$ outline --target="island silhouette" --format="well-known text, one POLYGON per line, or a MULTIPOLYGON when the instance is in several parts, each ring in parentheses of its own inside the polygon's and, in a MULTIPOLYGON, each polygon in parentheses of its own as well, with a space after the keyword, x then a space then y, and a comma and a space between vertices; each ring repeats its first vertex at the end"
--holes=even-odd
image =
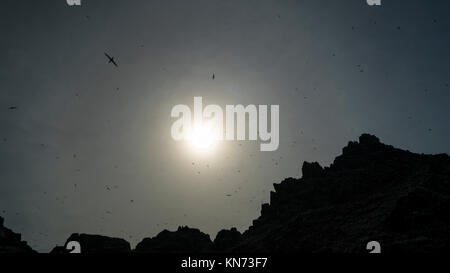
MULTIPOLYGON (((152 238, 145 238, 132 250, 129 242, 120 238, 73 233, 64 244, 53 249, 51 253, 68 253, 65 246, 69 241, 76 241, 81 244, 83 253, 292 253, 368 253, 367 246, 370 241, 379 243, 383 253, 449 253, 450 239, 450 158, 447 154, 427 155, 414 153, 381 143, 377 137, 367 134, 359 136, 359 141, 350 141, 329 167, 323 167, 316 163, 303 162, 301 179, 288 178, 281 182, 274 184, 274 191, 270 192, 270 203, 261 205, 261 214, 245 232, 241 233, 236 229, 221 230, 214 239, 197 229, 181 225, 176 231, 164 230, 152 238)), ((34 252, 21 238, 20 234, 15 233, 3 226, 3 218, 0 218, 0 253, 27 253, 34 252)))

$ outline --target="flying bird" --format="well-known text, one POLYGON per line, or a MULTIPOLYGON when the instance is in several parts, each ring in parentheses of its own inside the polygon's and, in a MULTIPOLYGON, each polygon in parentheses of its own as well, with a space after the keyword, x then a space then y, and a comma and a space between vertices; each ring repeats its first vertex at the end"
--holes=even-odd
POLYGON ((112 57, 106 53, 104 53, 107 58, 109 59, 109 63, 111 63, 115 66, 118 67, 117 63, 115 62, 114 57, 112 57))
POLYGON ((213 73, 212 78, 214 81, 215 77, 215 74, 213 73))
POLYGON ((9 110, 15 110, 19 107, 15 106, 11 106, 10 108, 9 106, 9 110))

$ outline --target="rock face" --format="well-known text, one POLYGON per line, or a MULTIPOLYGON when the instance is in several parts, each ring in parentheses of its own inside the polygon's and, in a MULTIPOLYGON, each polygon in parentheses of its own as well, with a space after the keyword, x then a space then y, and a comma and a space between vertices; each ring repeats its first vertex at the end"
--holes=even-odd
POLYGON ((450 157, 446 155, 419 155, 383 144, 374 136, 364 134, 359 138, 359 142, 350 142, 330 167, 322 168, 316 163, 304 163, 303 168, 303 177, 299 179, 289 178, 278 184, 274 184, 275 191, 270 194, 270 203, 262 206, 261 215, 230 250, 240 252, 308 252, 367 253, 366 246, 368 242, 374 240, 380 243, 383 252, 435 253, 450 252, 450 157))
POLYGON ((232 228, 229 230, 221 230, 217 235, 214 241, 213 250, 217 252, 225 252, 229 250, 238 244, 241 240, 241 234, 236 228, 232 228))
POLYGON ((330 166, 323 168, 317 163, 305 162, 302 168, 303 177, 299 179, 289 178, 278 184, 274 184, 275 191, 271 192, 269 204, 263 204, 260 217, 253 221, 253 225, 241 235, 236 229, 219 231, 212 246, 208 236, 195 229, 181 228, 175 232, 164 231, 154 238, 143 240, 135 250, 139 252, 260 252, 283 253, 291 252, 314 253, 326 252, 339 253, 367 253, 366 244, 371 241, 379 241, 383 253, 435 253, 450 252, 450 157, 446 155, 421 155, 398 149, 381 143, 377 137, 365 134, 359 138, 359 142, 350 142, 330 166))
POLYGON ((17 233, 12 232, 10 229, 6 228, 3 226, 4 222, 4 218, 0 217, 0 254, 5 253, 33 253, 34 251, 29 247, 25 241, 21 241, 21 235, 17 233))
MULTIPOLYGON (((66 246, 68 242, 73 241, 79 242, 81 246, 81 252, 86 254, 95 253, 124 253, 131 252, 131 248, 129 242, 123 239, 118 238, 114 238, 103 236, 98 235, 78 234, 72 234, 67 240, 65 244, 66 246)), ((57 246, 50 253, 68 253, 65 247, 57 246)))
MULTIPOLYGON (((177 231, 172 232, 165 230, 152 238, 145 238, 136 247, 135 252, 146 253, 256 252, 285 253, 299 252, 306 253, 330 252, 337 253, 367 253, 366 244, 371 241, 378 241, 381 245, 381 251, 385 253, 450 253, 450 157, 444 154, 436 155, 415 154, 383 144, 374 136, 364 134, 359 138, 359 142, 350 142, 343 149, 343 153, 335 159, 331 166, 323 168, 317 163, 303 163, 303 177, 299 179, 289 178, 274 186, 274 191, 270 193, 270 204, 262 204, 261 215, 248 230, 241 234, 235 229, 219 231, 213 243, 208 235, 199 230, 180 226, 177 231)), ((122 239, 94 235, 74 234, 67 240, 80 242, 83 253, 101 253, 130 252, 130 244, 122 239)), ((3 219, 0 218, 0 252, 28 252, 32 251, 25 243, 20 241, 20 236, 3 227, 3 219)), ((53 252, 67 253, 64 247, 56 247, 53 252)))
POLYGON ((152 238, 144 238, 136 247, 135 252, 152 253, 193 253, 212 252, 212 242, 209 236, 197 229, 193 229, 186 226, 184 227, 179 227, 177 231, 173 232, 166 230, 162 231, 156 236, 152 238))

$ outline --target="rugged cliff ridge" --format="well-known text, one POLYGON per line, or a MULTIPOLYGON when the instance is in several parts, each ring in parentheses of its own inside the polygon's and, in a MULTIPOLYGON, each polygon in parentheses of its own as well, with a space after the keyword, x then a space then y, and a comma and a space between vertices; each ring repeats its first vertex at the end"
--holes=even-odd
POLYGON ((34 251, 28 246, 26 242, 21 240, 21 235, 17 233, 12 232, 11 230, 5 227, 4 226, 4 220, 1 216, 0 219, 0 254, 5 253, 33 253, 34 251))
POLYGON ((59 254, 62 253, 68 253, 65 246, 66 246, 68 242, 75 241, 79 243, 81 247, 81 252, 86 254, 107 253, 126 253, 131 251, 130 243, 123 239, 119 238, 113 238, 105 236, 84 234, 79 234, 75 233, 70 236, 67 240, 63 247, 59 246, 56 247, 50 252, 59 254))
POLYGON ((194 229, 186 227, 179 227, 177 231, 173 232, 165 230, 161 232, 156 236, 152 238, 145 238, 137 245, 135 250, 136 252, 153 253, 173 253, 206 252, 211 251, 212 246, 212 242, 209 235, 206 234, 197 229, 194 229))
POLYGON ((330 167, 323 168, 317 163, 303 163, 303 177, 299 179, 288 178, 279 184, 274 184, 275 191, 271 192, 270 203, 262 206, 261 215, 243 235, 242 240, 231 249, 235 251, 288 252, 346 252, 359 253, 366 252, 366 243, 372 240, 380 242, 383 252, 448 252, 450 248, 450 161, 449 155, 419 155, 383 144, 374 136, 364 134, 359 138, 359 142, 350 142, 343 150, 342 155, 338 156, 330 167))
MULTIPOLYGON (((318 163, 304 163, 302 168, 303 176, 299 179, 289 178, 278 184, 274 184, 274 191, 270 193, 270 203, 262 206, 260 218, 254 220, 252 226, 242 234, 235 229, 220 231, 213 243, 208 235, 197 229, 182 227, 173 232, 165 230, 152 238, 146 238, 139 243, 134 251, 147 253, 202 252, 302 252, 367 253, 366 246, 369 241, 379 241, 383 253, 450 253, 450 157, 444 154, 436 155, 415 154, 383 144, 374 136, 364 134, 359 138, 359 142, 349 142, 342 152, 329 167, 322 168, 318 163)), ((124 240, 99 236, 75 234, 68 240, 77 239, 88 252, 130 252, 129 244, 124 240)), ((61 248, 55 248, 54 252, 66 252, 61 248)), ((0 240, 0 251, 5 248, 0 240)))

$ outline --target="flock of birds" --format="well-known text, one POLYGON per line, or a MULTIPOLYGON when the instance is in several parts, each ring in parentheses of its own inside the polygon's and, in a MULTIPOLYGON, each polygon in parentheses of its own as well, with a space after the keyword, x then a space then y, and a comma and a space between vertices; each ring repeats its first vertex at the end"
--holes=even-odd
MULTIPOLYGON (((120 67, 114 56, 112 56, 105 52, 104 54, 107 59, 108 63, 117 68, 120 67)), ((241 185, 234 190, 225 194, 225 198, 230 198, 237 194, 242 190, 241 185)), ((108 192, 119 189, 119 185, 105 185, 105 190, 108 192)), ((55 200, 63 204, 68 198, 67 194, 61 197, 55 197, 55 200)), ((280 166, 280 161, 284 158, 280 157, 277 159, 273 158, 271 163, 275 166, 280 166)), ((198 175, 202 174, 198 163, 192 162, 192 167, 194 167, 198 175)), ((365 70, 361 63, 355 66, 358 73, 364 73, 365 70)), ((18 105, 8 106, 8 110, 13 111, 20 110, 18 105)), ((259 199, 257 195, 254 195, 247 201, 251 203, 259 199)), ((49 237, 49 233, 38 232, 38 235, 45 237, 49 237)), ((293 148, 298 144, 297 140, 293 140, 290 144, 293 148)), ((168 221, 160 224, 156 224, 157 227, 169 225, 168 221)), ((110 210, 104 210, 105 215, 110 215, 114 213, 110 210)), ((211 165, 207 163, 204 167, 207 169, 211 169, 211 165)), ((135 199, 130 199, 127 201, 131 204, 135 203, 135 199)), ((211 79, 216 80, 216 74, 212 73, 211 79)), ((249 154, 250 161, 254 159, 254 154, 249 154)), ((237 168, 236 174, 241 174, 241 169, 237 168)), ((74 189, 78 189, 78 183, 73 184, 74 189)), ((77 154, 73 154, 73 160, 77 160, 77 154)), ((46 148, 47 144, 41 144, 41 148, 46 148)), ((356 30, 356 26, 351 26, 352 31, 356 30)), ((303 95, 303 99, 306 100, 310 97, 303 95)), ((107 219, 103 216, 99 218, 104 221, 107 219)), ((402 27, 398 26, 395 28, 400 31, 402 27)), ((331 56, 336 58, 336 53, 332 53, 331 56)), ((7 213, 7 210, 2 210, 3 215, 7 213)), ((449 83, 445 83, 445 87, 449 88, 449 83)), ((77 172, 82 172, 79 168, 74 170, 77 172)), ((281 20, 281 16, 278 13, 277 18, 281 20)), ((430 89, 425 89, 424 92, 428 93, 430 89)), ((408 116, 407 119, 411 120, 413 116, 408 116)), ((299 92, 298 88, 295 88, 295 93, 299 92)), ((428 132, 432 132, 432 128, 428 128, 428 132)), ((118 165, 114 165, 114 169, 118 169, 118 165)), ((266 190, 262 190, 262 194, 266 194, 266 190)), ((20 213, 17 212, 14 214, 19 217, 20 213)), ((435 18, 432 23, 438 23, 435 18)), ((6 136, 2 141, 7 142, 6 136)), ((219 182, 223 180, 223 178, 218 178, 219 182)), ((300 175, 300 167, 298 170, 298 175, 300 175)), ((42 193, 47 196, 47 191, 42 193)), ((303 130, 299 134, 304 135, 303 130)), ((56 156, 56 159, 60 159, 60 156, 56 156)), ((183 214, 184 217, 188 217, 187 214, 183 214)), ((125 231, 121 229, 121 233, 125 233, 125 231)), ((134 237, 130 235, 128 236, 130 239, 134 237)), ((86 15, 87 20, 91 18, 86 15)), ((77 92, 76 97, 80 96, 77 92)), ((257 167, 262 168, 261 164, 257 167)), ((314 146, 314 150, 318 149, 314 146)), ((144 45, 140 46, 144 48, 144 45)), ((119 88, 115 89, 119 91, 119 88)))

